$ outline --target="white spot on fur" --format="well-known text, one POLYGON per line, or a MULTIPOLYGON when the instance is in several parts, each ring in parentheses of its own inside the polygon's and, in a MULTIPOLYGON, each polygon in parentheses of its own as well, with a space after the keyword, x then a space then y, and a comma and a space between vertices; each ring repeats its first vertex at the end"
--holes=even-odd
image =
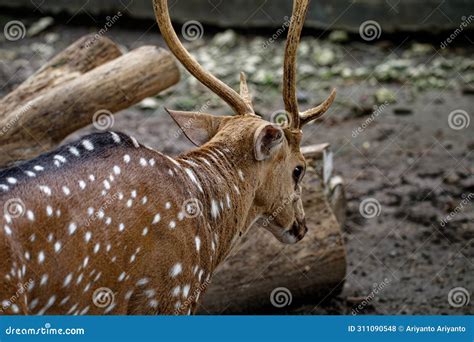
POLYGON ((147 278, 143 278, 139 280, 138 280, 136 284, 137 286, 141 286, 145 285, 149 283, 149 279, 147 278))
POLYGON ((34 172, 30 171, 26 170, 28 171, 25 171, 25 174, 30 177, 35 177, 36 175, 34 172))
POLYGON ((85 189, 86 185, 86 183, 82 180, 79 181, 79 186, 82 190, 85 189))
POLYGON ((82 141, 82 144, 85 149, 89 151, 92 151, 94 148, 93 144, 88 140, 86 139, 82 141))
POLYGON ((160 222, 161 218, 161 216, 158 212, 154 217, 153 222, 152 220, 152 224, 158 224, 156 223, 160 222))
POLYGON ((85 242, 89 242, 91 240, 92 234, 90 231, 88 231, 85 233, 84 240, 85 238, 85 242))
POLYGON ((69 147, 69 152, 75 156, 78 156, 76 157, 80 156, 79 150, 75 147, 69 147))
POLYGON ((183 297, 187 298, 190 290, 190 284, 189 286, 188 284, 184 286, 183 289, 183 297))
POLYGON ((71 282, 73 275, 74 274, 70 273, 65 277, 63 284, 63 287, 67 287, 71 282))
POLYGON ((40 286, 46 285, 48 281, 49 276, 47 275, 49 274, 43 274, 40 281, 40 286))
POLYGON ((75 234, 73 233, 75 232, 77 228, 77 224, 73 222, 71 222, 68 227, 69 235, 75 234))
POLYGON ((6 225, 5 224, 4 229, 5 233, 8 235, 12 235, 12 231, 10 227, 6 225))
POLYGON ((45 255, 43 251, 40 251, 38 255, 38 260, 39 264, 42 264, 43 263, 45 259, 45 255))
POLYGON ((177 263, 171 268, 170 273, 171 277, 175 277, 182 273, 182 265, 181 263, 177 263))
POLYGON ((34 221, 35 217, 32 211, 30 210, 29 209, 26 213, 27 217, 30 221, 34 221))
POLYGON ((201 193, 202 192, 203 192, 202 186, 201 185, 198 181, 194 173, 191 169, 187 168, 185 168, 185 171, 193 183, 197 185, 197 186, 201 193))
POLYGON ((177 297, 180 295, 181 291, 181 287, 179 285, 177 286, 174 288, 173 287, 172 293, 171 291, 172 296, 177 297))
POLYGON ((48 196, 51 196, 52 190, 51 192, 51 188, 47 187, 49 186, 47 186, 43 185, 39 186, 39 189, 48 196))
POLYGON ((197 237, 196 235, 195 239, 196 249, 198 253, 200 251, 201 241, 198 235, 197 237))
POLYGON ((130 136, 130 140, 131 139, 133 144, 135 148, 139 148, 140 146, 136 139, 132 136, 130 136))
POLYGON ((120 136, 114 132, 110 132, 111 136, 112 134, 112 139, 113 139, 115 143, 120 143, 121 141, 120 136))
POLYGON ((218 204, 216 200, 212 199, 211 202, 211 215, 214 219, 218 217, 219 215, 219 209, 218 204))

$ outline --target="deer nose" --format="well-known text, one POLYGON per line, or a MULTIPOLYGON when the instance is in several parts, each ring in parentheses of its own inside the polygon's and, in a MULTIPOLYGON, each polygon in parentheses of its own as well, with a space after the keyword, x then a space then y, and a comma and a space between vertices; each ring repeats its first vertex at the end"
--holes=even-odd
POLYGON ((306 225, 305 219, 303 219, 303 220, 299 222, 295 220, 292 226, 292 232, 296 239, 299 241, 304 238, 304 237, 308 231, 308 229, 306 225))

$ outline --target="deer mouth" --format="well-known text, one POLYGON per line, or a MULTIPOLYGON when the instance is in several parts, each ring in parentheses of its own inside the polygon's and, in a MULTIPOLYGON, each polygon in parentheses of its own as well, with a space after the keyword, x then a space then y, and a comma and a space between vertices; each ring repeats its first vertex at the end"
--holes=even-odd
POLYGON ((288 233, 289 234, 295 239, 295 243, 301 241, 305 236, 308 231, 306 224, 304 219, 302 222, 295 221, 292 226, 288 233))

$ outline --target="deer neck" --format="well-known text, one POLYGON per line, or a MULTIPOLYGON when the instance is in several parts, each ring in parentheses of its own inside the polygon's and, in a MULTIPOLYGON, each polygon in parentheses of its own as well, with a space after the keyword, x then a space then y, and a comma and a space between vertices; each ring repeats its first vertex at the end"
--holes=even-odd
POLYGON ((216 256, 213 260, 213 269, 225 259, 252 225, 259 217, 259 211, 253 206, 256 190, 260 184, 259 173, 253 161, 253 156, 249 155, 243 147, 234 146, 230 143, 219 142, 217 143, 210 143, 196 150, 184 154, 178 157, 177 162, 184 168, 184 173, 190 175, 192 193, 202 206, 202 218, 201 225, 206 225, 207 230, 212 234, 216 256))

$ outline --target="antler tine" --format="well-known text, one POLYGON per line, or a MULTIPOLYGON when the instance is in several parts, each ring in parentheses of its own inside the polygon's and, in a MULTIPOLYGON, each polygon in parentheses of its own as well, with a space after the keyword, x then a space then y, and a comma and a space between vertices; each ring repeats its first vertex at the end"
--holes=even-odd
POLYGON ((316 107, 311 109, 307 110, 300 114, 300 117, 301 125, 303 125, 320 117, 327 111, 332 104, 336 96, 336 91, 334 88, 331 92, 331 93, 327 99, 322 103, 316 107))
POLYGON ((246 76, 244 72, 240 72, 240 95, 245 102, 246 104, 252 111, 251 113, 254 113, 251 95, 250 95, 248 87, 247 82, 246 76))
POLYGON ((168 7, 168 0, 153 0, 155 16, 163 37, 168 46, 171 51, 187 70, 202 83, 224 100, 228 104, 232 107, 236 114, 243 115, 254 112, 239 94, 206 70, 197 62, 195 58, 191 56, 181 43, 172 25, 168 7))
POLYGON ((293 12, 287 38, 285 50, 284 65, 283 90, 283 98, 285 105, 285 109, 290 115, 290 126, 294 128, 300 128, 300 121, 296 90, 296 65, 297 51, 304 22, 308 8, 309 0, 295 0, 293 4, 293 12))
POLYGON ((290 115, 290 127, 299 129, 305 124, 316 119, 325 113, 334 101, 336 95, 336 91, 332 90, 331 94, 323 103, 316 107, 300 113, 298 106, 296 90, 296 68, 297 50, 300 40, 301 33, 309 5, 309 0, 294 0, 293 7, 293 12, 289 29, 285 50, 283 89, 283 97, 285 105, 285 109, 290 115))

